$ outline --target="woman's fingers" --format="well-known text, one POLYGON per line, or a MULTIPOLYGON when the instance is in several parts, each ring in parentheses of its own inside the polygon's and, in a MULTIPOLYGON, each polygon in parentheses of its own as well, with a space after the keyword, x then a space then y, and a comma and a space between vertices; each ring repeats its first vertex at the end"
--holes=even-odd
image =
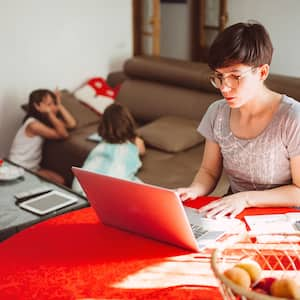
POLYGON ((182 201, 185 201, 189 199, 193 200, 194 199, 197 197, 196 193, 192 190, 194 189, 188 188, 179 188, 175 190, 175 191, 179 196, 182 201))
POLYGON ((187 190, 186 188, 178 188, 180 189, 176 189, 175 191, 180 198, 182 202, 183 201, 184 201, 188 199, 188 195, 187 190))
POLYGON ((206 213, 206 217, 211 218, 215 218, 222 212, 226 209, 226 205, 224 204, 221 205, 216 207, 210 210, 206 213))
POLYGON ((209 218, 220 218, 222 217, 236 215, 244 209, 241 206, 240 208, 237 202, 231 199, 220 199, 222 200, 217 200, 212 202, 205 206, 199 209, 199 213, 203 213, 209 218))
POLYGON ((244 208, 240 207, 238 208, 236 208, 229 216, 230 218, 234 218, 243 211, 244 208))
POLYGON ((220 211, 215 214, 214 215, 215 218, 221 218, 231 214, 233 210, 233 208, 231 207, 226 207, 224 208, 220 211))
POLYGON ((204 206, 199 209, 198 208, 199 213, 204 213, 211 210, 212 209, 219 206, 220 204, 221 206, 221 200, 217 200, 215 201, 214 201, 204 206))

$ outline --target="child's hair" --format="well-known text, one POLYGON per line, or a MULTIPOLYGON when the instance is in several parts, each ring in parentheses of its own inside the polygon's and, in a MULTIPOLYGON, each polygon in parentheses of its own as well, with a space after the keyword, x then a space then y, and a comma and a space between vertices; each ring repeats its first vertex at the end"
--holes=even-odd
POLYGON ((265 64, 271 65, 273 50, 273 46, 269 35, 264 26, 254 21, 246 23, 238 23, 227 27, 224 31, 220 32, 209 49, 208 58, 208 64, 212 70, 216 70, 218 68, 228 67, 239 63, 255 67, 265 64))
POLYGON ((137 135, 136 130, 136 125, 134 120, 132 116, 127 108, 118 103, 113 103, 106 108, 103 114, 100 122, 98 128, 98 133, 106 142, 114 144, 120 144, 129 141, 134 142, 137 135))
POLYGON ((46 116, 42 113, 37 110, 34 104, 40 104, 47 95, 50 95, 56 105, 57 101, 55 93, 54 94, 51 90, 43 89, 38 89, 33 91, 32 91, 29 96, 29 100, 27 110, 27 114, 24 119, 24 121, 30 117, 32 117, 49 126, 52 127, 52 125, 46 116))

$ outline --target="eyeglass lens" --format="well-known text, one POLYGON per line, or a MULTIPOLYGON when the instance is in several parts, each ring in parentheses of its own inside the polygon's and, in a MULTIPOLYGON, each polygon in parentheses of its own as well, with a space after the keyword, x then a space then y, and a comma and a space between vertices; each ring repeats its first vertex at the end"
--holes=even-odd
POLYGON ((218 77, 213 75, 213 76, 210 77, 210 81, 214 87, 219 88, 222 86, 222 82, 223 83, 227 86, 231 88, 235 88, 238 87, 239 82, 239 78, 235 77, 237 76, 231 76, 233 75, 224 78, 222 77, 218 77))

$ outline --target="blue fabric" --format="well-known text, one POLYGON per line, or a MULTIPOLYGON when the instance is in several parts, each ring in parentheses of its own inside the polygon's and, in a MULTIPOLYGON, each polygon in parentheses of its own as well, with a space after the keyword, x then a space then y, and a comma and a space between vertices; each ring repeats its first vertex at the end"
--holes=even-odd
MULTIPOLYGON (((82 167, 87 170, 106 175, 119 178, 128 180, 142 182, 135 175, 142 164, 139 155, 138 149, 136 145, 130 142, 119 144, 112 144, 104 142, 100 142, 89 154, 82 167)), ((76 192, 82 192, 81 186, 76 179, 74 179, 72 187, 76 192)))

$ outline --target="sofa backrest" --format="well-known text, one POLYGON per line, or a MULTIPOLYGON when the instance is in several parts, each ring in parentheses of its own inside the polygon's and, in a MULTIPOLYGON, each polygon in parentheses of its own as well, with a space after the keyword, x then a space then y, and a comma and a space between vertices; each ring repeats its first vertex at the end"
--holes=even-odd
POLYGON ((211 86, 208 79, 209 71, 208 67, 204 64, 187 62, 173 59, 146 57, 135 57, 128 60, 124 66, 124 72, 127 78, 122 84, 117 97, 117 100, 128 107, 137 121, 140 123, 144 123, 152 121, 163 115, 171 115, 185 117, 196 120, 200 120, 211 102, 221 98, 219 92, 211 86))
MULTIPOLYGON (((209 105, 216 100, 222 98, 219 92, 210 84, 209 79, 210 70, 206 63, 194 62, 190 62, 181 60, 156 57, 139 56, 131 58, 125 62, 123 71, 127 79, 123 83, 117 96, 117 100, 128 107, 137 121, 140 123, 144 123, 152 121, 163 115, 172 115, 186 117, 191 119, 200 120, 206 111, 209 105)), ((266 82, 267 86, 274 91, 285 94, 300 101, 300 78, 287 76, 270 74, 266 82)))

